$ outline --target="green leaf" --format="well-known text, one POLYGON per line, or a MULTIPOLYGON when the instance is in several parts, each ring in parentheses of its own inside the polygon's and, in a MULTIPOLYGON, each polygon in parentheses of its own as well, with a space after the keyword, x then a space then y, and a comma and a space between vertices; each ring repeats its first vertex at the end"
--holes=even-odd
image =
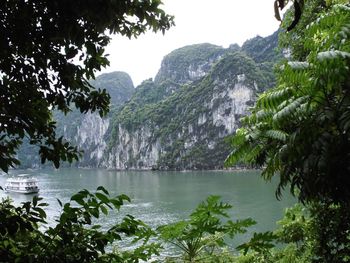
POLYGON ((42 209, 38 207, 34 207, 33 210, 39 213, 39 215, 41 219, 45 219, 46 217, 46 212, 42 209))
POLYGON ((237 247, 238 250, 243 250, 245 255, 247 254, 248 250, 252 250, 257 252, 260 253, 264 251, 266 251, 274 247, 274 241, 276 240, 276 236, 271 232, 266 232, 262 233, 254 233, 252 238, 251 238, 249 242, 242 244, 237 247))
POLYGON ((101 191, 105 193, 107 195, 109 195, 109 192, 102 186, 98 186, 97 191, 101 191))
POLYGON ((288 134, 283 131, 279 130, 269 130, 265 132, 266 136, 272 139, 278 140, 282 142, 285 142, 288 136, 288 134))
POLYGON ((288 63, 288 67, 289 66, 294 70, 304 70, 309 69, 310 65, 308 62, 302 61, 289 61, 288 63))
POLYGON ((275 122, 287 120, 294 117, 300 107, 308 98, 307 96, 303 96, 295 99, 288 102, 288 104, 274 114, 273 119, 275 122))
POLYGON ((99 199, 104 203, 109 203, 110 201, 110 199, 105 195, 101 193, 97 193, 99 192, 95 193, 95 196, 99 199))
POLYGON ((108 215, 108 211, 106 207, 102 205, 101 204, 100 208, 103 213, 103 214, 108 215))
POLYGON ((83 206, 83 205, 87 203, 84 200, 84 199, 86 196, 86 195, 79 192, 79 193, 76 194, 71 197, 71 201, 74 201, 83 206))
POLYGON ((99 209, 97 208, 91 208, 93 209, 89 209, 89 213, 96 218, 99 218, 99 209))
POLYGON ((327 60, 331 60, 340 58, 347 59, 345 58, 350 58, 350 52, 341 51, 337 50, 330 50, 332 51, 328 51, 320 52, 318 53, 317 58, 321 61, 327 60))

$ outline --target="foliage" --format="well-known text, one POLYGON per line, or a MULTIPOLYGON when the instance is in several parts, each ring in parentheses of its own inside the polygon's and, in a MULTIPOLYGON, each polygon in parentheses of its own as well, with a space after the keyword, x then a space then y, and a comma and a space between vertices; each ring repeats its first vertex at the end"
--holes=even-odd
POLYGON ((55 125, 51 118, 51 109, 58 110, 67 113, 72 105, 84 113, 90 111, 97 112, 102 116, 108 112, 109 96, 104 89, 95 90, 87 80, 95 78, 95 72, 109 63, 105 54, 105 47, 110 41, 110 34, 120 34, 130 38, 138 36, 147 30, 160 31, 165 31, 173 25, 173 17, 166 14, 159 8, 161 0, 134 1, 97 1, 88 0, 70 1, 66 0, 62 1, 55 0, 51 1, 32 1, 7 0, 2 2, 0 9, 1 30, 0 43, 0 159, 0 168, 5 171, 10 167, 16 165, 18 161, 15 156, 18 148, 25 136, 29 138, 31 144, 40 145, 41 162, 52 161, 57 168, 61 160, 71 161, 78 158, 77 149, 64 141, 62 137, 56 138, 55 125))
POLYGON ((278 226, 279 226, 275 232, 275 233, 278 238, 279 242, 286 243, 286 244, 291 243, 295 243, 300 248, 304 242, 304 241, 308 239, 307 236, 311 229, 310 224, 310 216, 305 207, 298 203, 293 206, 293 207, 285 209, 284 218, 277 222, 278 226))
POLYGON ((307 2, 303 8, 303 14, 300 19, 296 25, 292 30, 287 33, 285 32, 290 24, 291 24, 294 18, 293 10, 291 9, 287 10, 284 18, 282 23, 278 41, 280 48, 285 49, 291 52, 288 52, 292 60, 299 61, 304 61, 308 55, 310 51, 305 45, 307 39, 305 33, 306 33, 305 28, 311 23, 316 20, 320 13, 328 10, 328 6, 326 5, 326 1, 322 0, 307 0, 307 2))
MULTIPOLYGON (((248 246, 249 252, 246 250, 244 254, 241 254, 236 257, 234 262, 243 263, 290 263, 294 262, 303 263, 310 263, 312 259, 312 250, 315 241, 311 226, 312 222, 310 215, 305 212, 305 208, 298 204, 293 207, 286 209, 283 219, 277 222, 278 228, 273 233, 264 233, 259 235, 265 235, 265 237, 257 243, 262 243, 268 241, 267 246, 262 246, 261 249, 255 249, 248 246), (280 242, 280 246, 273 247, 270 242, 280 242)), ((246 244, 252 243, 251 241, 246 244)))
MULTIPOLYGON (((349 43, 350 7, 348 1, 316 1, 310 0, 305 3, 302 17, 293 31, 280 37, 282 44, 290 49, 293 61, 286 62, 280 68, 277 87, 262 94, 252 110, 252 114, 244 119, 244 127, 238 130, 232 141, 234 148, 226 162, 229 166, 239 160, 263 166, 263 176, 268 179, 277 174, 281 180, 276 195, 281 196, 281 190, 290 184, 292 193, 298 196, 301 201, 307 204, 308 214, 304 213, 300 205, 287 211, 284 219, 279 222, 280 227, 275 233, 280 241, 286 245, 279 250, 273 249, 266 253, 249 253, 245 262, 349 262, 349 221, 350 181, 348 175, 350 171, 349 135, 350 119, 349 82, 350 47, 349 43)), ((285 21, 286 25, 292 15, 287 13, 285 21)))
POLYGON ((254 233, 252 238, 251 238, 249 242, 244 243, 237 247, 238 250, 243 250, 244 255, 245 253, 246 255, 249 250, 252 250, 258 253, 262 254, 269 253, 269 250, 274 247, 274 243, 273 243, 276 237, 275 236, 272 232, 266 232, 262 233, 254 233))
POLYGON ((55 226, 46 222, 46 214, 43 209, 48 204, 40 202, 42 198, 34 197, 32 202, 27 202, 18 207, 13 206, 9 198, 0 203, 0 236, 0 257, 2 262, 127 262, 139 262, 139 260, 149 260, 152 255, 158 254, 159 244, 147 242, 155 233, 141 221, 129 215, 107 230, 102 229, 101 225, 95 224, 94 219, 104 215, 108 215, 109 211, 114 209, 119 210, 125 201, 130 201, 126 195, 111 197, 106 189, 100 186, 95 193, 83 190, 72 196, 69 203, 63 204, 58 200, 62 210, 55 226), (133 238, 133 243, 140 242, 133 251, 124 251, 108 252, 108 248, 129 235, 133 238))
POLYGON ((190 220, 185 220, 159 227, 160 234, 163 240, 172 244, 178 248, 181 252, 181 256, 178 258, 182 258, 183 262, 205 262, 206 258, 211 258, 222 252, 222 248, 226 245, 225 240, 225 236, 232 237, 238 233, 242 233, 246 232, 246 228, 256 223, 252 219, 236 220, 234 223, 231 219, 224 222, 220 218, 228 218, 227 210, 233 207, 226 203, 219 202, 219 196, 209 196, 206 201, 201 203, 190 216, 190 220))
POLYGON ((320 203, 315 203, 310 207, 311 217, 310 227, 311 237, 308 237, 313 240, 312 253, 313 257, 311 262, 317 263, 338 262, 350 262, 350 209, 349 204, 335 204, 324 202, 320 203))
POLYGON ((228 237, 232 238, 238 233, 245 233, 247 228, 256 222, 250 219, 233 221, 228 219, 228 210, 233 207, 226 203, 219 202, 219 197, 211 196, 197 207, 188 220, 184 220, 159 227, 156 232, 152 230, 142 222, 128 215, 121 220, 116 221, 115 225, 106 230, 94 220, 102 215, 108 215, 111 210, 120 208, 129 198, 123 194, 112 199, 104 187, 98 187, 95 193, 83 190, 72 196, 69 203, 63 204, 58 200, 62 210, 56 221, 56 225, 47 222, 44 208, 48 205, 41 202, 41 198, 35 197, 32 202, 23 203, 21 207, 14 207, 9 199, 4 200, 0 205, 0 261, 14 262, 137 262, 150 260, 152 256, 157 255, 161 252, 161 244, 149 242, 158 233, 164 241, 174 245, 179 249, 179 256, 166 258, 164 262, 201 262, 206 263, 223 262, 256 263, 289 263, 293 262, 308 263, 350 262, 350 226, 349 207, 323 203, 313 203, 307 207, 297 204, 291 208, 287 208, 283 219, 278 222, 279 227, 273 232, 255 233, 249 241, 237 247, 242 253, 233 253, 227 246, 228 237), (118 242, 125 242, 126 237, 132 240, 134 250, 122 250, 117 246, 118 242), (279 242, 283 245, 275 247, 275 242, 279 242))
POLYGON ((338 205, 323 203, 313 203, 304 208, 300 203, 291 208, 287 208, 283 219, 277 222, 278 226, 274 233, 277 241, 281 243, 281 246, 267 250, 250 252, 244 255, 239 255, 234 262, 268 262, 289 263, 294 262, 309 263, 350 262, 350 240, 349 207, 338 205))
POLYGON ((331 200, 335 202, 348 202, 350 198, 350 180, 348 175, 350 171, 349 135, 350 119, 350 103, 348 93, 349 87, 350 27, 350 18, 349 5, 335 5, 327 12, 321 13, 316 21, 312 23, 304 30, 305 38, 305 49, 310 51, 305 61, 293 61, 287 62, 282 66, 279 74, 277 87, 261 95, 252 111, 252 114, 243 120, 244 127, 238 130, 232 141, 234 149, 227 159, 226 164, 231 165, 240 160, 250 163, 254 163, 263 166, 263 177, 268 179, 279 173, 280 181, 276 195, 281 196, 281 190, 290 184, 292 193, 297 194, 300 200, 306 202, 331 200))

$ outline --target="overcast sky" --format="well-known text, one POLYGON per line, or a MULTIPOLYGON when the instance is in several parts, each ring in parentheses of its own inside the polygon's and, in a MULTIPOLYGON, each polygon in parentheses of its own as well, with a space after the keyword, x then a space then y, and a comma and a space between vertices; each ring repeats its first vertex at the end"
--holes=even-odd
POLYGON ((258 35, 263 36, 268 36, 278 29, 279 23, 274 17, 273 0, 173 0, 163 0, 164 5, 162 7, 167 13, 175 16, 175 26, 165 33, 165 35, 148 32, 137 39, 130 40, 125 37, 115 36, 107 49, 107 54, 109 54, 110 66, 101 73, 116 71, 123 71, 128 73, 131 77, 135 86, 139 85, 143 80, 150 78, 154 78, 160 67, 162 58, 175 49, 188 45, 200 43, 209 43, 225 47, 225 48, 234 43, 242 45, 245 40, 252 38, 258 35))

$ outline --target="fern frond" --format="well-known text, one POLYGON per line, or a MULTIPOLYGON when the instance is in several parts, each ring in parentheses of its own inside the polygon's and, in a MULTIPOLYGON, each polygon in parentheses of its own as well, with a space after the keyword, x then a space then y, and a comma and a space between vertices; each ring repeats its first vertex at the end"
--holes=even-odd
POLYGON ((343 131, 348 132, 350 128, 350 108, 347 108, 342 114, 339 119, 340 121, 340 125, 343 131))
POLYGON ((260 121, 265 121, 271 119, 273 115, 273 111, 269 110, 260 110, 256 113, 256 117, 257 121, 262 122, 260 121))
POLYGON ((234 149, 228 156, 225 160, 224 163, 226 167, 232 166, 236 164, 241 161, 245 162, 246 157, 249 152, 250 152, 251 148, 249 144, 250 143, 244 143, 239 146, 239 148, 234 149))
POLYGON ((251 163, 255 162, 256 158, 261 152, 263 149, 263 148, 262 144, 259 144, 257 145, 250 150, 245 157, 245 161, 249 163, 251 163))
POLYGON ((311 109, 309 105, 309 102, 305 102, 301 104, 300 105, 297 110, 296 114, 300 120, 300 118, 304 118, 308 116, 309 116, 311 109))
POLYGON ((304 103, 307 98, 307 96, 302 96, 304 97, 300 97, 289 103, 275 114, 274 113, 273 119, 275 122, 279 122, 285 120, 289 118, 293 118, 302 104, 304 103))
POLYGON ((289 135, 285 132, 280 130, 269 130, 265 132, 265 135, 269 138, 277 140, 283 142, 285 142, 288 136, 289 135))
POLYGON ((262 177, 266 180, 271 180, 272 177, 278 172, 280 168, 279 166, 280 162, 279 163, 278 153, 270 152, 270 153, 267 158, 266 162, 266 166, 263 170, 262 173, 262 177))
POLYGON ((304 70, 309 68, 310 66, 311 65, 307 62, 295 61, 292 61, 288 62, 288 64, 292 70, 304 70))
POLYGON ((321 61, 328 60, 330 60, 342 58, 350 58, 350 53, 342 51, 336 50, 331 50, 333 51, 329 51, 319 52, 317 56, 317 59, 321 61))
POLYGON ((342 26, 341 29, 338 34, 340 38, 345 39, 343 40, 349 39, 350 35, 350 24, 346 24, 342 26))
MULTIPOLYGON (((339 14, 342 13, 347 14, 347 16, 348 16, 350 8, 349 5, 337 4, 338 5, 334 5, 330 11, 322 15, 307 27, 307 30, 312 34, 314 33, 321 28, 326 28, 330 26, 328 25, 335 25, 340 22, 339 19, 339 14)), ((346 19, 346 16, 341 16, 345 17, 346 19)))
POLYGON ((349 5, 341 4, 337 4, 333 6, 334 11, 339 12, 339 11, 341 12, 345 11, 346 12, 350 12, 350 7, 349 5))
POLYGON ((236 147, 242 144, 246 141, 246 137, 247 131, 245 128, 240 128, 238 129, 237 129, 235 134, 236 135, 232 136, 231 141, 231 145, 235 147, 236 145, 236 147))
POLYGON ((292 91, 291 88, 287 87, 285 88, 275 89, 271 91, 265 93, 259 98, 257 102, 257 106, 262 108, 266 110, 276 110, 279 104, 287 99, 292 95, 292 91))

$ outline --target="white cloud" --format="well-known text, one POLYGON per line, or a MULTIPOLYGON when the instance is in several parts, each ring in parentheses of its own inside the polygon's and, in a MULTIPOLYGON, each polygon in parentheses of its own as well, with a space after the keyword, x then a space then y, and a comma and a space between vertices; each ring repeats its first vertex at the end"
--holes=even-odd
POLYGON ((164 36, 160 33, 156 33, 149 32, 136 39, 129 40, 127 37, 115 36, 107 51, 111 64, 109 68, 103 70, 102 72, 109 72, 118 70, 127 72, 132 78, 136 86, 144 80, 150 78, 154 78, 160 66, 162 58, 173 50, 187 45, 206 42, 226 47, 234 43, 241 45, 244 41, 257 35, 264 36, 272 34, 278 27, 279 23, 275 20, 272 0, 188 0, 163 0, 164 5, 163 7, 167 13, 174 15, 176 26, 167 31, 164 36))

